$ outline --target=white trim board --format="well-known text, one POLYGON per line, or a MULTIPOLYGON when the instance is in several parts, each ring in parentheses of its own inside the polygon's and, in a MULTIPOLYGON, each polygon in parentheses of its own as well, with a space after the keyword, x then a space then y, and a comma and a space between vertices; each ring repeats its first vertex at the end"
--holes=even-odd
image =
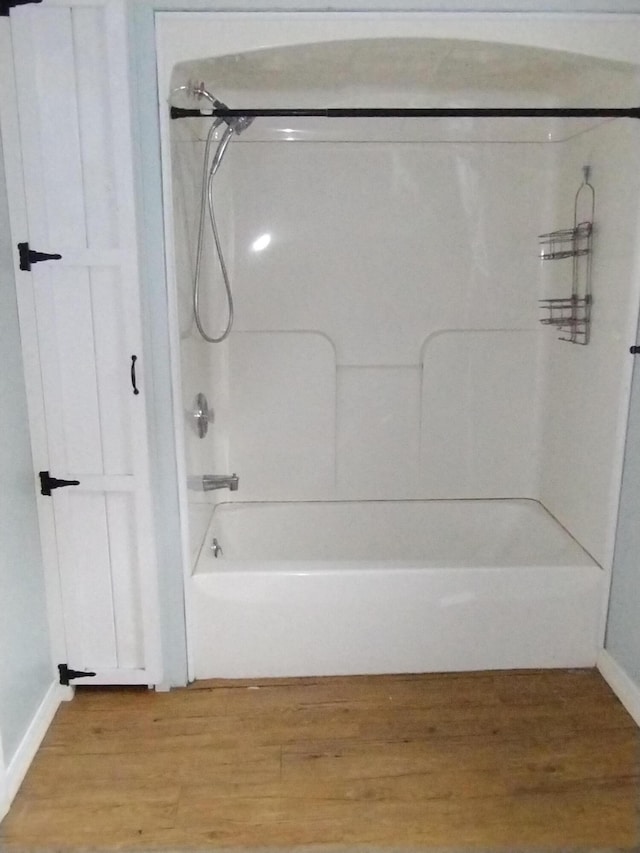
POLYGON ((597 668, 605 680, 638 726, 640 726, 640 689, 607 651, 603 649, 599 654, 597 662, 597 668))
POLYGON ((9 800, 6 767, 4 759, 3 747, 1 733, 0 734, 0 823, 8 812, 10 803, 9 800))
POLYGON ((0 742, 0 820, 5 816, 23 781, 61 702, 73 698, 73 688, 64 687, 54 681, 45 694, 23 738, 10 762, 6 765, 2 759, 1 744, 0 742))

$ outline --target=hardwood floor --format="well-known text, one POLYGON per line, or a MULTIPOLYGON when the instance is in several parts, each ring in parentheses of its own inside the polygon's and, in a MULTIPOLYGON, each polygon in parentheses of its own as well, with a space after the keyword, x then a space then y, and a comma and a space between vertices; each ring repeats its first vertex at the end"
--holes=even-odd
POLYGON ((221 846, 286 846, 316 843, 482 847, 633 847, 640 842, 638 815, 640 732, 596 671, 582 670, 312 679, 260 682, 210 682, 165 694, 129 689, 81 688, 73 702, 62 706, 7 819, 0 827, 0 850, 39 848, 203 848, 221 846))

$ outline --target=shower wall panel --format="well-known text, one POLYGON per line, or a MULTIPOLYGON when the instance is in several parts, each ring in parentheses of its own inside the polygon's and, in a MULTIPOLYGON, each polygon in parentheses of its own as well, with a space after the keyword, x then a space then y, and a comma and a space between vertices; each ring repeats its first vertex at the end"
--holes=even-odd
MULTIPOLYGON (((203 343, 194 328, 191 298, 204 143, 186 137, 174 145, 177 256, 187 468, 191 476, 235 471, 241 476, 238 494, 190 491, 192 503, 205 503, 200 520, 194 515, 195 548, 208 517, 207 503, 220 499, 376 499, 482 497, 531 497, 540 499, 601 564, 611 563, 620 472, 632 327, 637 313, 635 286, 640 147, 634 122, 608 123, 562 143, 299 143, 233 141, 214 185, 215 209, 235 296, 236 320, 230 340, 218 346, 203 343), (570 262, 539 264, 536 234, 572 224, 573 200, 584 163, 590 163, 597 192, 592 340, 588 347, 571 346, 538 325, 537 298, 563 295, 570 287, 570 262), (216 414, 205 440, 196 437, 190 412, 196 392, 205 391, 216 414)), ((212 333, 223 329, 226 307, 222 279, 209 239, 203 262, 203 320, 212 333)))
MULTIPOLYGON (((240 475, 238 499, 510 497, 537 496, 537 285, 539 273, 535 236, 546 227, 550 145, 524 144, 244 142, 242 138, 233 141, 215 184, 216 210, 232 275, 237 317, 229 345, 208 347, 209 365, 218 364, 212 395, 219 418, 213 426, 211 442, 227 443, 228 456, 218 455, 219 465, 240 475), (334 361, 330 382, 327 361, 283 344, 293 332, 324 341, 334 361), (219 366, 226 351, 232 360, 226 386, 219 366)), ((207 323, 225 306, 204 308, 207 323)), ((212 284, 220 292, 223 284, 214 266, 212 284)), ((202 452, 210 471, 217 454, 202 452)))
MULTIPOLYGON (((441 329, 535 328, 536 312, 529 288, 539 273, 534 241, 537 224, 545 221, 540 211, 546 149, 543 145, 367 143, 250 143, 239 139, 231 148, 225 167, 232 171, 235 252, 234 288, 238 310, 236 330, 314 330, 324 332, 334 343, 340 365, 419 365, 424 340, 441 329), (265 234, 271 238, 265 248, 256 251, 254 242, 265 234)), ((228 197, 218 190, 220 215, 228 216, 228 197)))
MULTIPOLYGON (((177 122, 174 129, 172 156, 174 175, 174 199, 176 292, 180 341, 182 404, 187 475, 194 478, 226 469, 228 426, 223 421, 228 408, 224 403, 228 386, 227 347, 208 344, 200 337, 195 326, 193 310, 193 283, 200 208, 204 143, 191 135, 188 125, 177 122), (205 439, 199 439, 193 415, 194 404, 197 393, 205 393, 213 409, 216 427, 210 429, 205 439)), ((202 306, 208 332, 217 335, 223 330, 227 308, 216 259, 212 249, 210 235, 206 232, 202 262, 202 306)), ((224 189, 229 177, 221 173, 216 180, 216 190, 226 199, 219 224, 226 251, 231 261, 233 247, 229 231, 234 218, 230 215, 231 194, 224 189)), ((197 502, 209 499, 201 492, 191 488, 190 499, 197 502)))
MULTIPOLYGON (((593 299, 591 340, 587 347, 574 346, 558 341, 553 329, 544 330, 546 386, 541 409, 544 414, 541 501, 603 566, 611 566, 627 414, 631 361, 629 347, 635 340, 638 311, 638 295, 640 228, 637 203, 640 196, 640 133, 636 122, 624 120, 604 124, 560 146, 554 217, 548 229, 572 225, 574 194, 582 179, 582 166, 589 163, 596 196, 593 263, 593 299)), ((546 295, 565 296, 571 287, 571 261, 544 263, 546 295)))
POLYGON ((290 500, 305 499, 312 495, 330 499, 335 493, 335 355, 331 343, 320 334, 300 332, 245 333, 237 332, 230 341, 229 402, 229 438, 232 467, 240 473, 244 498, 250 488, 252 498, 264 500, 290 500))
POLYGON ((420 460, 419 471, 422 485, 432 496, 473 498, 477 494, 498 498, 518 493, 522 496, 536 497, 535 486, 538 465, 536 396, 538 366, 537 357, 538 330, 516 331, 446 331, 431 336, 424 348, 420 460))
POLYGON ((420 404, 422 373, 420 365, 382 367, 339 367, 338 375, 337 489, 340 497, 358 499, 364 494, 371 498, 402 498, 418 494, 420 482, 418 465, 420 450, 420 404))

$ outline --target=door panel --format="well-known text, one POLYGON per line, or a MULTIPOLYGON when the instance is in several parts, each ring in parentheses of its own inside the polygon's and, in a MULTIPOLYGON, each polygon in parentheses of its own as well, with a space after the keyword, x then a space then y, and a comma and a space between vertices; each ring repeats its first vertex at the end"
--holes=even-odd
MULTIPOLYGON (((74 475, 104 473, 95 340, 90 270, 86 268, 53 266, 53 262, 46 276, 35 273, 36 283, 35 293, 38 318, 46 311, 52 322, 43 327, 43 333, 53 337, 48 349, 58 366, 59 388, 52 382, 45 392, 45 403, 57 407, 57 400, 48 401, 52 397, 61 399, 61 421, 47 418, 49 431, 53 437, 59 431, 55 445, 64 449, 59 458, 51 458, 52 471, 61 465, 63 470, 74 475)), ((103 318, 96 316, 95 321, 100 327, 103 318)))
POLYGON ((90 273, 92 310, 93 315, 100 317, 100 322, 93 326, 102 453, 103 473, 113 475, 133 474, 131 435, 127 408, 137 402, 131 399, 133 391, 130 380, 131 357, 136 346, 128 339, 123 321, 127 307, 127 295, 123 292, 117 268, 95 267, 90 273))
POLYGON ((142 605, 139 585, 136 581, 136 551, 137 547, 134 509, 133 505, 134 497, 129 493, 110 492, 106 497, 107 518, 112 566, 112 592, 114 612, 117 663, 120 668, 144 667, 144 649, 142 623, 139 617, 142 605))
POLYGON ((31 288, 37 334, 47 439, 34 450, 38 465, 55 477, 80 480, 80 485, 57 490, 40 500, 53 502, 57 558, 68 666, 97 673, 84 683, 157 683, 161 678, 157 585, 152 534, 144 386, 134 396, 130 378, 131 356, 136 354, 140 381, 143 361, 137 269, 136 229, 131 173, 131 143, 127 119, 126 26, 121 6, 109 3, 103 7, 25 6, 12 10, 11 23, 28 231, 16 240, 28 240, 33 249, 60 253, 63 259, 33 265, 31 272, 18 273, 18 288, 31 288))
POLYGON ((69 573, 74 587, 69 605, 77 608, 77 644, 74 649, 73 666, 77 663, 81 664, 80 669, 101 669, 117 667, 117 651, 109 547, 109 533, 104 492, 88 493, 77 489, 68 489, 65 495, 56 495, 54 499, 57 525, 70 539, 72 544, 69 564, 65 568, 69 573))
POLYGON ((80 143, 82 156, 86 237, 86 246, 92 249, 110 249, 118 246, 118 229, 117 214, 111 201, 115 185, 114 147, 111 143, 113 130, 110 112, 105 107, 109 102, 109 62, 103 17, 95 8, 75 8, 72 13, 71 24, 76 71, 78 120, 81 127, 80 143))

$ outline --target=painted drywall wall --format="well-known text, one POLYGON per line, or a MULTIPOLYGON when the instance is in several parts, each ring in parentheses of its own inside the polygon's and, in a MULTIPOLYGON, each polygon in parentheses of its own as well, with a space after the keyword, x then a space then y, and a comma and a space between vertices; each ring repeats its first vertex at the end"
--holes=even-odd
POLYGON ((636 685, 640 685, 640 527, 638 520, 638 508, 640 504, 640 370, 635 369, 634 373, 627 439, 616 547, 613 569, 605 648, 636 685))
POLYGON ((0 620, 0 725, 5 763, 9 763, 53 680, 50 656, 43 570, 36 510, 35 485, 30 449, 14 277, 4 173, 0 150, 0 362, 3 366, 0 376, 0 480, 0 598, 3 616, 0 620))

